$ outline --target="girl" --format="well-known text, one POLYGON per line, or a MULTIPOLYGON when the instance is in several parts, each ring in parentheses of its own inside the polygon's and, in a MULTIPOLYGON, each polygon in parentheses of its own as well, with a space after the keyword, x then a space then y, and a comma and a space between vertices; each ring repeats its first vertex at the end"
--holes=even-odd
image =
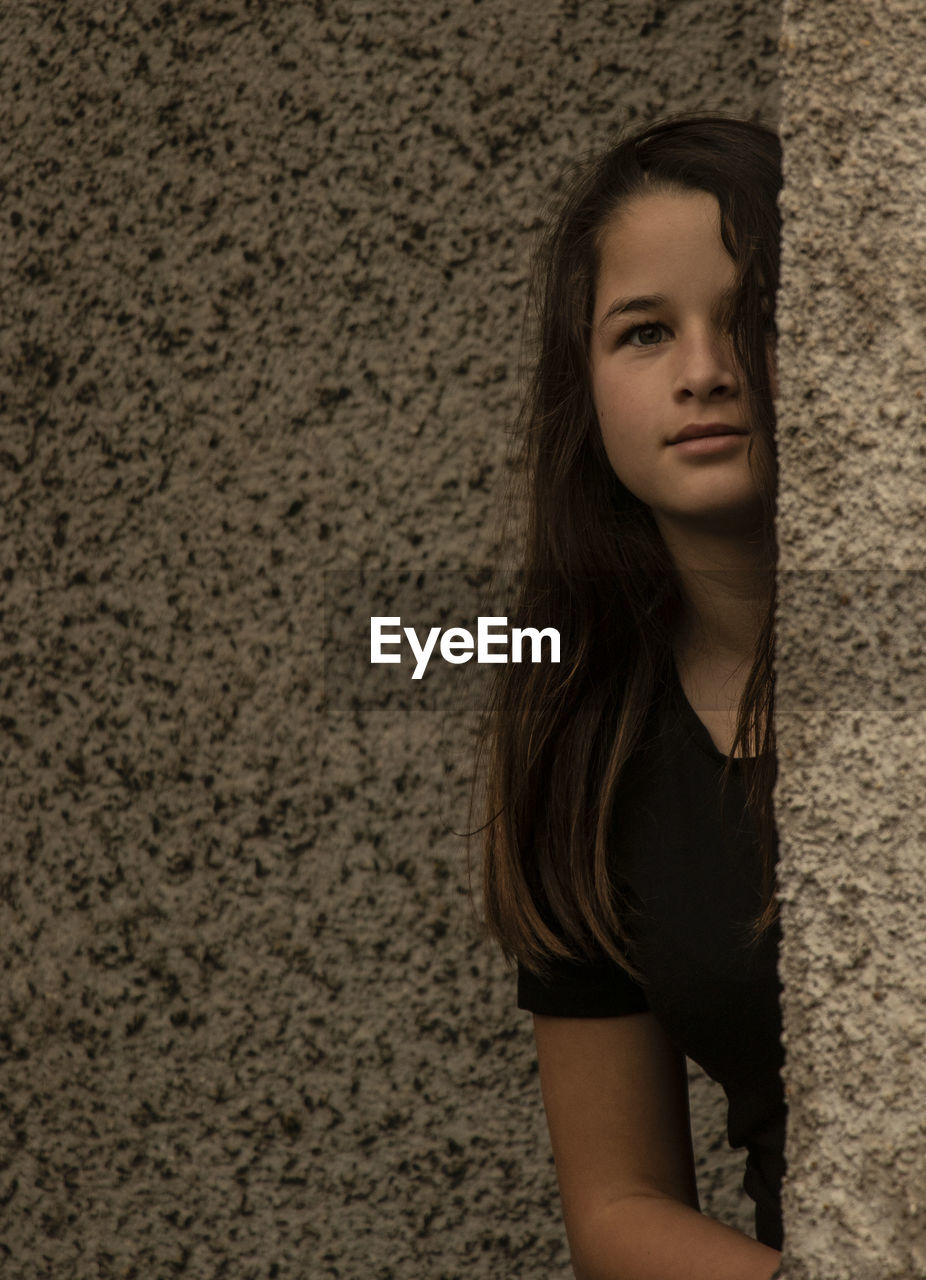
POLYGON ((575 1275, 588 1280, 769 1280, 780 1260, 784 1127, 774 879, 772 661, 774 567, 774 300, 778 281, 780 153, 776 135, 757 124, 704 116, 671 118, 633 134, 581 170, 543 244, 535 286, 540 321, 535 370, 524 412, 528 512, 518 624, 560 629, 563 663, 499 667, 490 723, 489 815, 485 839, 484 892, 488 926, 518 965, 518 1004, 533 1013, 541 1082, 575 1275), (730 1144, 746 1148, 745 1187, 756 1203, 756 1240, 699 1213, 688 1114, 685 1054, 697 1061, 726 1089, 730 1144))

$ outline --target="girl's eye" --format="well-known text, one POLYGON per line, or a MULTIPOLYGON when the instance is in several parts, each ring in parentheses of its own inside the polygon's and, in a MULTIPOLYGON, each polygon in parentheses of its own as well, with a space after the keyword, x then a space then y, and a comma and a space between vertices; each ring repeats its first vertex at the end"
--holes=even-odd
POLYGON ((637 346, 654 346, 659 344, 665 331, 665 327, 657 322, 633 326, 623 336, 622 342, 637 346))

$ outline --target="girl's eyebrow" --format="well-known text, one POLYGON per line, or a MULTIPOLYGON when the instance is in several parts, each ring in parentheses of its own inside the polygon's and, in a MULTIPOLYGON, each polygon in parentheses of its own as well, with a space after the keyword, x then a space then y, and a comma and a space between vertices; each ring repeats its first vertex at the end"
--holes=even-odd
POLYGON ((611 303, 599 324, 599 329, 603 329, 611 319, 620 314, 651 311, 665 305, 667 300, 665 295, 658 294, 619 299, 611 303))
MULTIPOLYGON (((649 312, 667 304, 667 296, 659 294, 618 299, 611 303, 601 320, 598 327, 599 331, 603 330, 612 319, 621 314, 649 312)), ((734 285, 718 294, 715 304, 714 310, 716 317, 723 317, 735 300, 737 291, 734 285)))

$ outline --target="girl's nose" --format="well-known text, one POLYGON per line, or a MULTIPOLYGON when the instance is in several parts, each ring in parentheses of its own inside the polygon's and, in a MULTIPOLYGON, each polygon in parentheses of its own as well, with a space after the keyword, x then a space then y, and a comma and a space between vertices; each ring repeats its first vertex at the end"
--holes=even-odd
POLYGON ((695 398, 719 400, 734 397, 738 391, 738 381, 730 341, 715 333, 705 333, 691 336, 679 346, 680 359, 676 383, 676 394, 681 399, 695 398))

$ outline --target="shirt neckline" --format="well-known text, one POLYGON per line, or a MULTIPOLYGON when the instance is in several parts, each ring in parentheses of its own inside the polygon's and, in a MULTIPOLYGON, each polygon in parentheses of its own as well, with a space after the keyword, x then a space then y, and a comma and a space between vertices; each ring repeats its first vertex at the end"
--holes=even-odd
MULTIPOLYGON (((672 684, 678 709, 696 745, 718 764, 725 765, 730 757, 721 752, 714 742, 709 730, 692 706, 684 690, 674 659, 670 663, 672 684)), ((739 757, 733 756, 732 761, 733 768, 739 768, 745 759, 755 759, 755 757, 739 757)))

